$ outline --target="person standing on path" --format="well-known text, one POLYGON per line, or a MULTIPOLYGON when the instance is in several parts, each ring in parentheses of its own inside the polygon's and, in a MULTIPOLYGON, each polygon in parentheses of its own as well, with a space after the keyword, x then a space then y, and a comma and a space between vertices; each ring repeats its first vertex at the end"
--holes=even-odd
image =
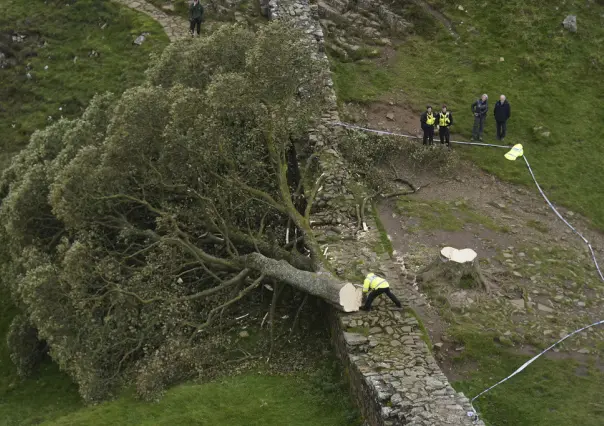
POLYGON ((434 135, 435 117, 432 111, 432 106, 428 105, 425 112, 421 114, 420 119, 421 127, 423 131, 423 145, 433 145, 434 141, 433 142, 434 135))
POLYGON ((190 6, 189 12, 190 28, 191 36, 195 36, 195 28, 197 31, 197 35, 200 35, 201 22, 202 24, 204 10, 202 5, 200 4, 199 0, 193 0, 190 6))
POLYGON ((483 94, 480 99, 477 100, 470 106, 475 118, 474 120, 473 133, 472 140, 478 140, 483 141, 483 136, 484 124, 488 110, 488 94, 483 94))
POLYGON ((364 304, 360 309, 366 311, 371 311, 371 306, 375 298, 382 294, 386 294, 398 308, 402 307, 401 303, 393 293, 391 292, 389 284, 386 279, 373 273, 368 273, 364 281, 363 288, 363 293, 369 293, 364 304))
POLYGON ((449 128, 453 123, 453 119, 452 114, 448 111, 446 105, 442 105, 442 109, 440 113, 436 114, 435 119, 438 126, 439 132, 440 142, 442 146, 446 142, 449 149, 451 148, 450 141, 450 133, 449 128))
POLYGON ((507 131, 507 121, 511 116, 511 107, 509 103, 506 98, 506 96, 502 94, 496 104, 494 108, 494 115, 496 122, 497 136, 497 140, 503 141, 506 135, 507 131))

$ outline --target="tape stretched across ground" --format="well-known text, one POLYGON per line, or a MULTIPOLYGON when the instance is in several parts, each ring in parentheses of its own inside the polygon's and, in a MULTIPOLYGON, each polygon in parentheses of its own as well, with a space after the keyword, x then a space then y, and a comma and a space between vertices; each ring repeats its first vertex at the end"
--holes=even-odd
MULTIPOLYGON (((455 144, 482 146, 511 149, 505 156, 506 159, 514 161, 519 157, 523 158, 530 174, 539 192, 548 205, 556 215, 560 219, 576 234, 578 235, 587 246, 591 254, 592 259, 598 274, 601 281, 604 282, 604 275, 599 265, 592 246, 586 238, 562 216, 543 191, 536 178, 528 160, 524 154, 523 146, 519 144, 513 146, 509 146, 481 143, 458 141, 450 141, 455 144)), ((473 405, 474 401, 494 388, 503 383, 522 371, 537 359, 556 346, 572 336, 590 328, 595 326, 604 324, 604 320, 600 320, 584 327, 578 329, 568 334, 532 358, 521 366, 511 374, 478 394, 469 401, 473 411, 467 412, 468 416, 477 420, 479 416, 473 405)), ((337 122, 332 125, 384 135, 396 136, 415 139, 421 139, 417 136, 366 128, 346 123, 337 122)))

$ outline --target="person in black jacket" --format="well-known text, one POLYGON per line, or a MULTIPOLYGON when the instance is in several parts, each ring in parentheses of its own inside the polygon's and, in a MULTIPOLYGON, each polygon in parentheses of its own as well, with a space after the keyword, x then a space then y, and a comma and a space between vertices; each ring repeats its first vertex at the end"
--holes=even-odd
POLYGON ((195 34, 195 29, 197 30, 197 34, 199 37, 200 33, 201 24, 203 20, 204 9, 199 0, 194 0, 190 5, 189 11, 190 31, 192 36, 196 35, 195 34))
POLYGON ((435 124, 436 120, 434 115, 432 111, 432 106, 428 105, 425 112, 421 114, 420 119, 421 127, 423 131, 423 145, 433 145, 434 129, 435 124))
POLYGON ((483 94, 481 98, 477 100, 471 105, 471 109, 475 117, 473 129, 473 133, 472 140, 478 140, 483 141, 483 136, 484 124, 488 110, 488 94, 483 94))
POLYGON ((507 121, 511 116, 511 106, 507 100, 505 95, 501 95, 494 108, 494 116, 496 121, 497 135, 497 140, 503 141, 506 135, 507 131, 507 121))
POLYGON ((450 141, 450 135, 449 128, 453 123, 453 118, 451 113, 447 110, 447 106, 443 105, 440 113, 436 114, 435 120, 439 128, 440 143, 442 144, 446 143, 449 149, 451 148, 450 141))

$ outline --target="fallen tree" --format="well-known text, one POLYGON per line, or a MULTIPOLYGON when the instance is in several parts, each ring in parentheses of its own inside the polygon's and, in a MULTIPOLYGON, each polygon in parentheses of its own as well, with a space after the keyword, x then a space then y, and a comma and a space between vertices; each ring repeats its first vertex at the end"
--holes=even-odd
POLYGON ((95 98, 79 120, 63 120, 33 135, 29 146, 17 156, 0 180, 0 278, 22 313, 19 330, 34 330, 53 358, 74 380, 87 401, 104 398, 127 377, 150 377, 149 371, 158 371, 156 353, 166 360, 181 358, 209 338, 215 320, 246 299, 253 296, 266 280, 281 282, 325 300, 346 312, 360 307, 360 290, 330 274, 309 223, 314 200, 322 182, 312 169, 298 170, 299 155, 292 141, 302 140, 306 129, 320 113, 325 94, 325 72, 301 34, 275 22, 254 33, 239 27, 223 27, 204 40, 175 42, 155 58, 144 83, 118 96, 109 93, 95 98), (290 228, 300 237, 290 242, 286 236, 290 228))

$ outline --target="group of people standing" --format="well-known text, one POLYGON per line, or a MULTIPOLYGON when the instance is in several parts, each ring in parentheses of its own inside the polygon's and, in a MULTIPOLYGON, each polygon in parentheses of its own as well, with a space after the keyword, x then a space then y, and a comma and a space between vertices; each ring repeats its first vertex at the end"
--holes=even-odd
MULTIPOLYGON (((449 128, 453 125, 453 117, 451 112, 447 110, 447 106, 443 104, 440 112, 434 113, 431 105, 428 105, 425 112, 421 114, 420 121, 423 132, 423 145, 434 145, 434 135, 435 129, 439 131, 440 142, 442 145, 446 144, 450 150, 450 132, 449 128)), ((472 141, 483 141, 483 137, 484 125, 489 108, 487 94, 483 94, 480 98, 475 101, 471 106, 471 110, 474 116, 474 122, 472 136, 472 141)), ((494 108, 494 115, 496 123, 497 133, 497 140, 503 141, 507 132, 507 121, 511 116, 511 107, 505 96, 501 95, 494 108)))

